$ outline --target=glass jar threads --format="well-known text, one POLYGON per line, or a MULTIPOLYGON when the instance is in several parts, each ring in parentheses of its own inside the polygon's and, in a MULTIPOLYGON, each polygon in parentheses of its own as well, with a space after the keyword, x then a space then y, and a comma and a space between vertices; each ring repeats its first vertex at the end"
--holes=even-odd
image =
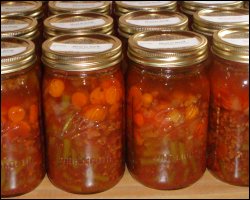
POLYGON ((1 197, 7 197, 20 195, 29 192, 39 185, 43 178, 45 173, 43 157, 43 145, 40 127, 41 123, 40 106, 40 95, 39 82, 36 71, 36 58, 34 44, 29 40, 17 38, 5 38, 1 40, 1 197))
POLYGON ((108 34, 110 35, 114 33, 113 26, 113 20, 110 16, 98 13, 85 13, 81 14, 66 14, 54 15, 48 18, 44 21, 44 37, 48 39, 49 38, 65 34, 76 35, 80 35, 86 33, 97 33, 108 34))
POLYGON ((94 193, 106 190, 114 186, 122 177, 124 170, 124 124, 123 120, 124 114, 124 98, 123 77, 120 67, 120 63, 122 59, 121 42, 116 38, 112 36, 100 34, 87 34, 80 36, 70 36, 68 35, 52 38, 44 42, 43 47, 43 55, 42 59, 45 66, 45 74, 44 79, 43 94, 45 114, 45 123, 47 143, 48 175, 53 184, 62 189, 74 193, 94 193))
POLYGON ((176 31, 172 32, 154 31, 142 32, 130 37, 129 41, 128 56, 130 60, 127 81, 127 142, 128 168, 132 176, 144 185, 157 189, 177 189, 185 187, 197 181, 203 174, 206 168, 206 140, 208 117, 209 91, 209 83, 205 72, 206 60, 208 55, 206 38, 202 35, 187 31, 176 31))
POLYGON ((228 183, 241 186, 249 186, 249 28, 230 28, 216 32, 213 37, 212 52, 214 56, 212 66, 210 70, 211 93, 210 110, 210 116, 208 140, 208 162, 207 160, 208 169, 219 179, 228 183))
POLYGON ((53 15, 69 13, 74 14, 81 14, 87 12, 104 13, 102 14, 110 15, 111 13, 111 1, 49 1, 49 15, 53 15))

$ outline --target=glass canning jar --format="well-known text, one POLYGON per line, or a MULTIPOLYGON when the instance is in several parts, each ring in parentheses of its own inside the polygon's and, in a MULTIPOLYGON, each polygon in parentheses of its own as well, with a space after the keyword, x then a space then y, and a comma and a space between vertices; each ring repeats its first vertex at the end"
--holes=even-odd
POLYGON ((110 35, 98 34, 87 34, 80 36, 70 36, 68 35, 51 38, 43 43, 43 55, 42 59, 45 66, 45 72, 43 89, 43 93, 45 116, 45 124, 47 144, 47 151, 48 177, 55 186, 72 193, 94 193, 106 190, 114 186, 121 178, 125 170, 124 161, 124 94, 123 77, 120 67, 120 63, 122 58, 121 43, 118 39, 110 35))
POLYGON ((49 1, 49 5, 48 3, 49 9, 49 14, 50 16, 53 15, 69 13, 74 14, 81 14, 87 12, 91 12, 100 13, 108 15, 111 15, 111 1, 49 1))
POLYGON ((208 157, 207 162, 208 168, 212 173, 214 175, 221 180, 234 185, 243 186, 249 186, 249 28, 230 28, 215 32, 212 49, 214 57, 212 66, 210 70, 211 93, 210 106, 209 135, 208 133, 208 157))
POLYGON ((123 53, 125 57, 124 59, 123 66, 123 71, 126 72, 128 59, 127 57, 128 39, 128 38, 136 33, 153 30, 166 30, 171 31, 176 30, 174 31, 181 30, 187 30, 188 28, 188 18, 184 15, 180 13, 169 11, 154 11, 156 12, 148 11, 134 11, 136 12, 131 12, 124 15, 119 18, 119 22, 118 27, 119 25, 118 33, 123 45, 123 53))
POLYGON ((86 33, 99 33, 112 35, 114 33, 113 26, 113 19, 109 16, 104 14, 88 12, 89 13, 75 14, 66 14, 54 15, 48 18, 44 21, 44 38, 47 38, 46 39, 60 35, 66 34, 75 35, 80 35, 86 33))
POLYGON ((35 45, 36 52, 37 58, 38 56, 37 62, 38 60, 38 67, 40 64, 41 51, 42 37, 40 37, 40 32, 38 28, 38 24, 36 19, 31 17, 23 16, 7 16, 2 18, 1 19, 1 38, 14 37, 18 37, 31 40, 35 45))
POLYGON ((43 6, 41 1, 1 1, 1 19, 2 17, 11 16, 26 16, 35 18, 38 22, 39 32, 42 33, 42 28, 44 17, 43 6))
POLYGON ((213 37, 213 33, 219 30, 232 27, 240 27, 249 26, 249 11, 245 9, 241 8, 236 8, 231 10, 221 9, 206 9, 196 12, 193 16, 194 21, 193 22, 192 26, 192 30, 203 35, 207 37, 207 38, 211 47, 213 37))
POLYGON ((189 26, 191 30, 191 26, 193 23, 193 14, 198 11, 205 9, 229 9, 233 10, 234 9, 243 7, 243 1, 182 1, 180 4, 180 11, 189 17, 189 26))
POLYGON ((39 83, 35 67, 36 65, 36 58, 34 44, 29 40, 17 38, 2 38, 1 41, 1 197, 7 197, 20 195, 29 192, 39 185, 45 174, 43 154, 43 143, 40 126, 41 126, 40 103, 40 92, 39 83))
POLYGON ((203 174, 206 168, 206 141, 208 118, 209 94, 209 82, 205 72, 206 60, 208 56, 207 45, 207 40, 203 35, 188 31, 175 31, 171 32, 157 31, 149 31, 136 34, 129 39, 128 56, 130 60, 127 76, 127 106, 127 166, 132 176, 141 183, 149 187, 157 189, 177 189, 185 187, 197 181, 203 174))

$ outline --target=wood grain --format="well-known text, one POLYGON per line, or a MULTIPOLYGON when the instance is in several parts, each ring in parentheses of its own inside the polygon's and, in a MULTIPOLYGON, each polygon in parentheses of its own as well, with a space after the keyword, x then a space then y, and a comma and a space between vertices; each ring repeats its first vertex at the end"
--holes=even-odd
POLYGON ((239 187, 230 185, 222 182, 216 179, 207 171, 199 181, 187 188, 178 190, 170 191, 161 191, 148 188, 135 181, 129 174, 128 171, 126 171, 121 181, 114 187, 108 191, 96 194, 88 195, 78 195, 65 192, 57 188, 51 184, 46 176, 43 181, 35 190, 29 193, 15 198, 16 199, 55 199, 59 198, 70 199, 101 199, 105 198, 116 199, 121 199, 119 198, 128 199, 134 198, 141 199, 145 198, 152 199, 150 198, 165 199, 181 199, 186 198, 201 199, 245 199, 249 198, 249 187, 239 187))

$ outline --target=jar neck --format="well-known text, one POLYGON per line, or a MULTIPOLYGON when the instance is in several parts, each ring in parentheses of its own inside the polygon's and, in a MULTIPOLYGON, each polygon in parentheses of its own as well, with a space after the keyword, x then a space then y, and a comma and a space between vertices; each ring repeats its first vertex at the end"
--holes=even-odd
POLYGON ((168 67, 164 68, 160 67, 153 67, 140 65, 130 60, 130 68, 132 67, 133 69, 138 71, 141 73, 146 73, 150 74, 164 77, 169 76, 175 76, 182 75, 180 76, 187 75, 192 75, 203 72, 205 69, 207 65, 207 60, 202 62, 195 65, 182 67, 168 67))
POLYGON ((114 66, 99 70, 87 71, 69 71, 57 69, 55 69, 45 66, 45 73, 50 74, 55 74, 59 76, 66 77, 74 77, 83 78, 87 76, 102 76, 115 73, 116 72, 119 70, 121 70, 120 65, 120 63, 119 63, 114 66))

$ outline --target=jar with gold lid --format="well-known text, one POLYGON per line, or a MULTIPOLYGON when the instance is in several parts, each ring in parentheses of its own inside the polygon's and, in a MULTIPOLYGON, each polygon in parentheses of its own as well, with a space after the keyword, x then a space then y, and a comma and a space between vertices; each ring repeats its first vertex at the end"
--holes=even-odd
POLYGON ((130 60, 126 87, 127 91, 127 133, 128 161, 127 166, 132 176, 141 183, 149 187, 157 189, 177 189, 186 187, 199 179, 203 174, 206 168, 206 140, 208 117, 209 93, 209 82, 205 72, 206 60, 208 56, 207 44, 207 40, 204 36, 188 31, 175 31, 171 32, 159 31, 149 31, 136 34, 129 39, 128 56, 130 60))
POLYGON ((207 166, 211 173, 221 180, 234 185, 243 186, 249 186, 249 27, 245 28, 230 28, 215 32, 213 38, 212 52, 214 57, 212 66, 210 70, 211 93, 210 108, 210 113, 208 141, 208 153, 207 166))
POLYGON ((35 18, 38 22, 40 33, 42 30, 42 26, 44 18, 43 6, 41 2, 39 1, 1 1, 1 19, 2 17, 11 16, 27 16, 35 18))
POLYGON ((28 39, 34 42, 36 51, 36 54, 38 58, 38 61, 40 61, 41 51, 42 38, 40 36, 40 32, 38 28, 38 24, 36 19, 31 17, 23 16, 8 16, 1 18, 1 38, 12 37, 18 37, 26 39, 28 39))
POLYGON ((122 58, 121 42, 113 36, 101 34, 87 34, 79 36, 73 36, 67 35, 55 37, 48 40, 43 43, 43 55, 42 59, 45 66, 45 71, 43 91, 47 145, 47 149, 48 177, 54 185, 66 191, 74 193, 94 193, 106 190, 114 186, 121 178, 125 170, 124 161, 124 93, 123 78, 120 66, 122 58))
POLYGON ((180 4, 180 11, 189 17, 189 21, 190 29, 193 22, 193 14, 198 11, 205 9, 229 9, 233 10, 234 9, 243 7, 243 1, 182 1, 180 4))
POLYGON ((86 33, 98 33, 111 35, 114 33, 113 26, 113 19, 109 16, 104 14, 98 13, 94 13, 88 12, 90 13, 76 14, 66 14, 54 15, 48 18, 44 21, 44 38, 49 38, 65 34, 76 35, 80 35, 86 33))
POLYGON ((87 12, 91 12, 100 13, 108 15, 112 14, 111 13, 111 1, 49 1, 49 5, 48 3, 49 9, 49 15, 53 15, 69 13, 73 14, 81 14, 87 12))
POLYGON ((177 7, 177 2, 175 1, 115 1, 114 10, 114 17, 112 18, 116 19, 115 24, 115 28, 118 27, 118 23, 119 17, 120 17, 125 14, 135 11, 150 11, 154 12, 161 11, 176 11, 177 7))
POLYGON ((123 44, 123 53, 125 57, 123 67, 124 72, 126 71, 127 67, 127 51, 128 41, 129 37, 137 33, 145 31, 156 30, 166 30, 170 31, 177 30, 187 30, 188 28, 188 18, 184 15, 180 13, 168 11, 157 11, 153 12, 149 11, 134 11, 136 12, 131 12, 124 15, 119 18, 119 25, 118 23, 119 29, 118 28, 119 37, 123 44))
POLYGON ((213 33, 216 31, 227 28, 234 27, 240 27, 249 26, 249 11, 245 9, 241 8, 236 8, 238 9, 229 10, 209 9, 205 9, 197 12, 192 16, 194 17, 194 21, 192 27, 193 31, 197 32, 206 36, 209 41, 209 45, 210 44, 212 43, 213 33))
POLYGON ((41 131, 40 127, 41 123, 40 106, 40 94, 39 83, 35 67, 36 65, 35 45, 29 40, 17 38, 2 38, 1 41, 1 197, 8 197, 20 195, 29 192, 38 186, 45 174, 43 155, 43 147, 41 131))

